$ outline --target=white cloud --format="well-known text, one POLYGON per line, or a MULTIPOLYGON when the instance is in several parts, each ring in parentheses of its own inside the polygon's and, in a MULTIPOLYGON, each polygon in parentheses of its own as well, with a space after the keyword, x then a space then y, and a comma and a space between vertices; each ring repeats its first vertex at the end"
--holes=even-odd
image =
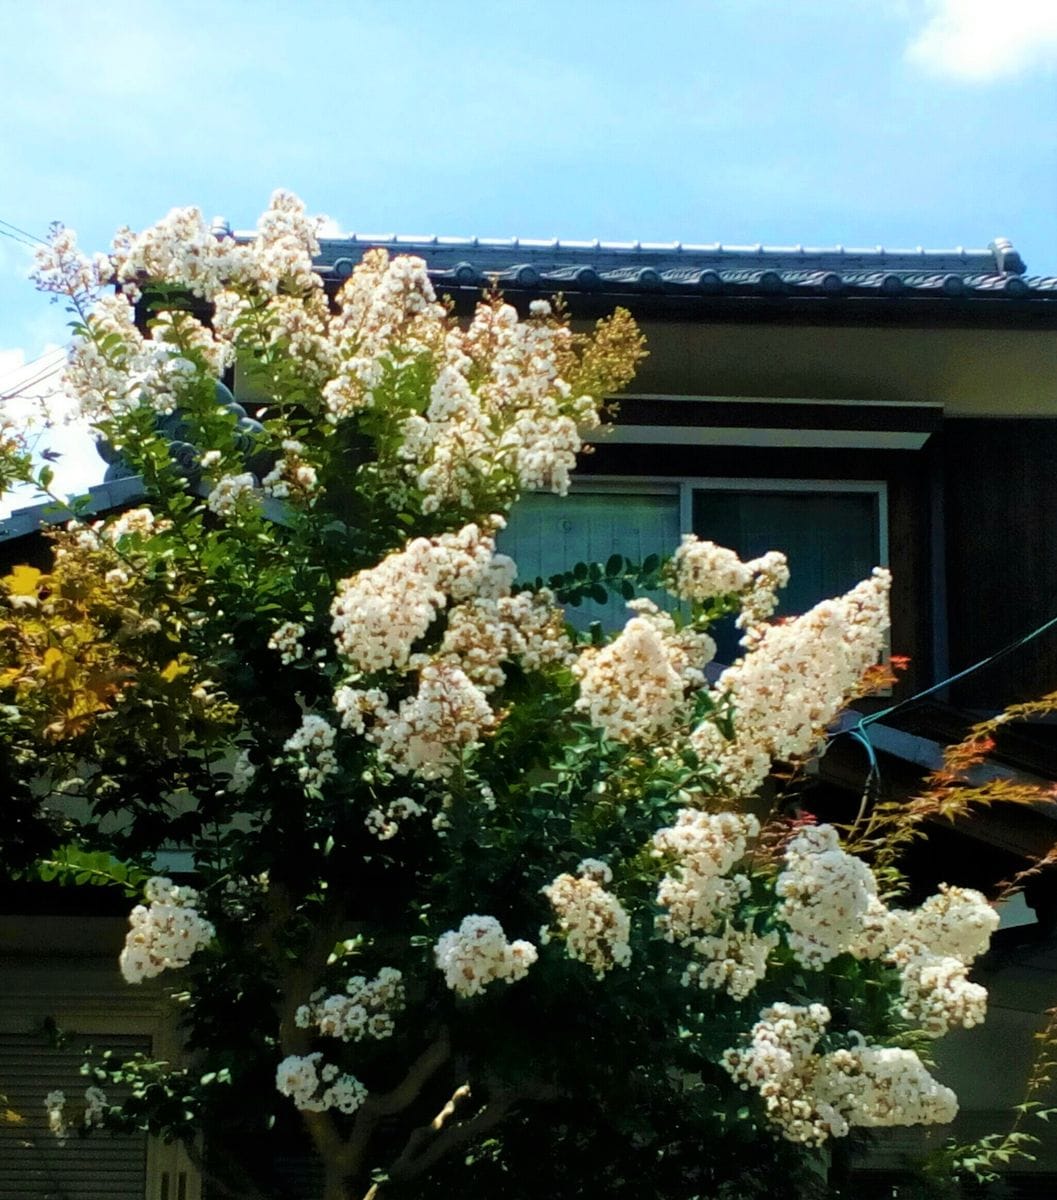
POLYGON ((1021 73, 1036 67, 1057 65, 1057 0, 929 0, 930 17, 926 25, 907 47, 906 54, 908 60, 932 73, 968 82, 984 82, 1021 73))
MULTIPOLYGON (((38 357, 28 360, 21 348, 0 349, 0 413, 13 420, 23 429, 38 461, 43 451, 48 450, 58 456, 52 464, 54 471, 53 490, 62 495, 79 494, 101 480, 105 467, 97 452, 87 426, 77 421, 45 427, 45 413, 55 413, 55 402, 61 395, 61 372, 65 358, 65 348, 51 344, 38 357)), ((38 498, 34 489, 24 486, 0 496, 0 520, 16 508, 34 503, 38 498)))

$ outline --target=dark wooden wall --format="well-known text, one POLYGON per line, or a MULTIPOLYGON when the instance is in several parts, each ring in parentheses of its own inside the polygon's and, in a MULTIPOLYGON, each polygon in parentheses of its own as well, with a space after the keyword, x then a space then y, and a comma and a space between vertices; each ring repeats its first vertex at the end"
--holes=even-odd
MULTIPOLYGON (((951 665, 956 670, 984 658, 1057 615, 1057 421, 1044 419, 950 419, 944 429, 946 547, 951 665)), ((955 703, 974 708, 995 708, 1057 689, 1057 628, 953 688, 951 698, 955 703)))

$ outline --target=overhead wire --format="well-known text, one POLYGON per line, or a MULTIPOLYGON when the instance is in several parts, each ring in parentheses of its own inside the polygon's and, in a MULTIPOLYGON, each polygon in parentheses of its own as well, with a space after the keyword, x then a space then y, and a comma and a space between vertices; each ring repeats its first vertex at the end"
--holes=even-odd
POLYGON ((0 226, 3 226, 28 239, 32 242, 43 245, 47 245, 46 240, 10 222, 0 219, 0 226))
POLYGON ((838 737, 848 735, 855 739, 865 750, 869 765, 863 793, 863 803, 860 809, 860 819, 871 796, 880 784, 881 774, 876 750, 867 733, 868 726, 878 722, 954 684, 999 661, 1057 626, 1057 615, 991 654, 956 673, 879 711, 861 716, 855 724, 832 734, 826 742, 830 743, 838 737))

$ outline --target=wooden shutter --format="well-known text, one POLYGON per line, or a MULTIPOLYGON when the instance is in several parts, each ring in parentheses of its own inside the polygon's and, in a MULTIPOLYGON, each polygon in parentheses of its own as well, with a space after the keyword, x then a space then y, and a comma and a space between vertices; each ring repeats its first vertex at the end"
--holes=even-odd
MULTIPOLYGON (((140 1051, 150 1052, 150 1039, 137 1035, 79 1033, 73 1044, 52 1050, 40 1036, 0 1033, 0 1093, 8 1098, 0 1109, 16 1119, 0 1120, 0 1200, 144 1200, 146 1193, 147 1140, 145 1135, 119 1135, 97 1130, 82 1138, 73 1127, 63 1143, 48 1130, 44 1099, 51 1090, 63 1090, 67 1100, 67 1115, 79 1121, 84 1107, 84 1090, 90 1081, 78 1073, 87 1043, 123 1058, 140 1051)), ((107 1093, 114 1100, 121 1098, 113 1089, 107 1093)))

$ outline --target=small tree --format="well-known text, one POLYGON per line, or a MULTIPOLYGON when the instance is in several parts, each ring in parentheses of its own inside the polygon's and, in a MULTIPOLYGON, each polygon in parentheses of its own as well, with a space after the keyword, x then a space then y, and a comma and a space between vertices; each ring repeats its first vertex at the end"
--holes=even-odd
POLYGON ((950 1121, 957 1101, 918 1057, 933 1037, 983 1020, 986 993, 966 976, 998 920, 981 895, 954 886, 908 910, 894 867, 877 876, 830 828, 791 816, 759 795, 774 762, 806 758, 840 708, 875 682, 887 621, 887 572, 785 624, 770 621, 788 570, 777 552, 750 562, 691 536, 665 562, 582 564, 544 584, 524 584, 495 541, 523 491, 566 491, 583 432, 597 426, 644 351, 633 321, 619 310, 589 335, 573 333, 560 304, 534 300, 525 319, 494 293, 461 325, 435 297, 422 261, 371 251, 333 297, 312 270, 315 230, 296 198, 278 192, 249 242, 213 236, 195 210, 177 211, 143 234, 119 233, 113 255, 87 260, 62 228, 41 257, 38 284, 69 302, 77 320, 65 385, 117 467, 142 479, 144 505, 55 531, 52 568, 18 567, 0 583, 5 752, 28 809, 62 823, 61 847, 38 862, 43 876, 113 882, 139 894, 119 966, 131 985, 160 975, 180 989, 188 1063, 94 1063, 95 1084, 134 1080, 134 1097, 120 1106, 91 1095, 91 1122, 210 1142, 207 1166, 227 1195, 270 1195, 257 1146, 266 1129, 299 1120, 323 1167, 325 1200, 426 1194, 446 1179, 527 1195, 788 1196, 823 1188, 833 1140, 873 1127, 950 1121), (617 592, 633 611, 616 637, 573 632, 561 606, 617 592), (745 655, 709 686, 710 623, 736 612, 745 655), (193 888, 155 875, 156 852, 174 844, 193 854, 193 888), (216 381, 233 365, 257 402, 245 409, 216 381), (676 602, 669 613, 637 594, 664 587, 676 602))

